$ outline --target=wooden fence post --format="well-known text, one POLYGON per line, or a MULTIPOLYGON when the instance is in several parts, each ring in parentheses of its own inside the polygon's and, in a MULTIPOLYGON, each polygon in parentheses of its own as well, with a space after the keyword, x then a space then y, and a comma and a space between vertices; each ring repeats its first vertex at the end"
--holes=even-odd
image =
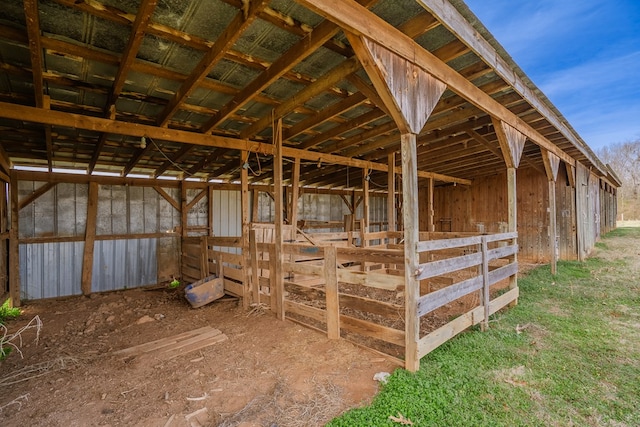
POLYGON ((337 251, 335 246, 329 246, 324 248, 325 280, 326 309, 327 317, 327 333, 329 339, 336 339, 340 338, 340 323, 339 300, 338 290, 337 269, 337 251))
POLYGON ((483 235, 481 239, 482 261, 483 291, 483 298, 482 298, 484 309, 484 319, 481 326, 482 330, 485 331, 488 329, 489 325, 490 298, 489 279, 488 250, 487 237, 483 235))

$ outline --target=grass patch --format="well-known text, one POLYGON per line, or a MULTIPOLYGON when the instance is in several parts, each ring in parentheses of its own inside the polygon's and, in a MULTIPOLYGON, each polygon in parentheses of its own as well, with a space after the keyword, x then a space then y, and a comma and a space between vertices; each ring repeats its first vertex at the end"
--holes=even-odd
MULTIPOLYGON (((605 262, 602 258, 592 258, 584 262, 559 262, 557 276, 552 276, 548 266, 540 267, 519 279, 520 297, 518 306, 492 317, 490 330, 484 333, 474 330, 461 334, 422 359, 420 370, 414 374, 401 370, 395 371, 370 406, 351 410, 330 423, 331 427, 374 426, 397 426, 401 424, 388 417, 401 415, 417 426, 635 426, 640 425, 640 413, 637 409, 640 393, 640 295, 637 289, 630 289, 629 271, 638 268, 620 254, 620 258, 605 262)), ((640 240, 640 229, 619 229, 605 236, 606 244, 599 248, 599 252, 613 251, 617 238, 631 243, 640 240)))
POLYGON ((21 310, 16 307, 11 307, 9 303, 9 298, 0 306, 0 324, 4 324, 6 320, 11 319, 17 318, 21 314, 21 310))

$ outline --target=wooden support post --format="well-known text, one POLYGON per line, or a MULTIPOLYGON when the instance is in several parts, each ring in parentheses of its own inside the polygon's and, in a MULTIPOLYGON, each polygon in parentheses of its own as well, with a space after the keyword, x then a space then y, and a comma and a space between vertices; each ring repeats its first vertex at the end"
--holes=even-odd
MULTIPOLYGON (((516 174, 516 168, 510 167, 507 170, 507 192, 508 214, 508 232, 517 232, 517 197, 516 174)), ((510 277, 509 289, 513 289, 517 287, 517 274, 510 277)), ((517 254, 514 254, 512 262, 517 263, 517 254)), ((517 239, 513 239, 512 245, 517 245, 517 239)), ((516 300, 511 306, 516 305, 518 300, 516 300)))
POLYGON ((270 272, 273 276, 272 284, 276 288, 271 290, 272 294, 272 302, 275 302, 275 306, 272 306, 278 319, 284 320, 284 286, 283 263, 282 253, 283 237, 283 174, 282 165, 283 161, 282 152, 282 119, 279 119, 274 132, 275 136, 274 141, 274 159, 273 170, 274 178, 275 220, 275 245, 273 265, 274 269, 270 272))
POLYGON ((557 275, 558 244, 556 206, 556 184, 560 159, 555 155, 543 149, 541 149, 545 171, 548 179, 549 213, 549 240, 551 260, 551 271, 552 275, 557 275))
POLYGON ((186 181, 182 180, 180 187, 180 198, 181 202, 180 206, 181 220, 181 235, 184 240, 188 235, 187 231, 188 217, 188 213, 187 194, 186 181))
POLYGON ((482 289, 482 300, 484 311, 484 319, 481 325, 482 330, 485 331, 489 328, 490 298, 489 277, 488 252, 487 237, 482 235, 481 241, 482 263, 483 291, 482 289))
POLYGON ((243 151, 241 154, 241 186, 242 234, 241 239, 242 245, 243 279, 244 279, 243 288, 243 299, 242 303, 245 310, 249 308, 252 296, 252 286, 256 286, 252 282, 252 278, 249 243, 250 239, 249 232, 250 234, 250 206, 248 176, 248 169, 243 167, 244 161, 248 156, 248 152, 243 151))
POLYGON ((327 333, 329 339, 336 339, 340 338, 340 323, 339 300, 338 290, 337 267, 337 251, 335 246, 328 246, 324 248, 324 261, 325 283, 326 306, 327 320, 327 333))
POLYGON ((83 295, 89 295, 92 291, 92 274, 95 237, 96 233, 96 228, 98 204, 98 193, 99 187, 97 182, 91 181, 89 185, 87 208, 87 214, 85 236, 83 260, 82 269, 81 288, 83 295))
POLYGON ((19 245, 18 241, 19 235, 19 217, 18 180, 15 171, 11 171, 10 178, 11 221, 9 251, 9 275, 10 279, 9 286, 9 292, 10 302, 12 306, 17 307, 21 305, 20 273, 19 258, 19 245))
POLYGON ((427 231, 431 232, 435 232, 434 217, 434 178, 428 178, 428 195, 427 206, 428 226, 427 231))
POLYGON ((259 213, 259 196, 260 192, 256 189, 252 189, 251 191, 252 195, 252 207, 251 222, 256 222, 258 221, 259 213))
POLYGON ((214 229, 214 219, 215 221, 214 212, 214 205, 213 201, 214 197, 214 188, 211 186, 209 186, 208 191, 208 227, 209 231, 208 236, 215 236, 214 229))
POLYGON ((293 235, 292 237, 294 240, 297 233, 298 207, 298 202, 300 191, 299 192, 300 169, 300 158, 295 158, 293 166, 292 175, 291 193, 290 208, 290 214, 289 221, 293 228, 293 235))
POLYGON ((258 307, 260 303, 260 287, 258 270, 258 254, 256 232, 255 230, 250 230, 250 250, 251 260, 250 258, 251 266, 251 277, 252 303, 258 307))
POLYGON ((370 218, 370 201, 369 192, 370 184, 369 186, 370 174, 371 171, 367 169, 363 169, 363 179, 362 183, 363 189, 363 217, 362 215, 364 229, 362 231, 363 235, 363 245, 364 247, 368 246, 368 241, 364 237, 369 232, 370 218))
MULTIPOLYGON (((391 232, 396 231, 396 217, 397 215, 396 210, 395 191, 396 193, 395 178, 395 153, 388 154, 388 162, 389 168, 387 178, 388 187, 387 202, 387 231, 391 232)), ((389 243, 395 243, 395 239, 389 239, 389 243)))
POLYGON ((417 248, 419 239, 418 218, 419 212, 418 205, 417 158, 416 141, 417 135, 408 133, 401 136, 401 142, 403 189, 403 221, 404 225, 405 299, 405 346, 405 368, 411 371, 418 371, 420 358, 418 353, 419 331, 420 326, 417 307, 419 295, 419 282, 416 275, 419 267, 419 259, 417 248))

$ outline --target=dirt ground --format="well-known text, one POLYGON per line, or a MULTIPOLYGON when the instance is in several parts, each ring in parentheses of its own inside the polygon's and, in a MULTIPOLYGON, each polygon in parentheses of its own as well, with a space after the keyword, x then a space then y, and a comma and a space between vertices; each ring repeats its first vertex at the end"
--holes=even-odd
POLYGON ((244 426, 307 426, 322 425, 345 410, 368 402, 377 391, 378 383, 372 379, 376 372, 392 372, 398 366, 373 353, 355 346, 344 340, 329 340, 322 334, 288 321, 282 323, 270 315, 244 311, 235 300, 221 301, 196 309, 190 307, 179 290, 134 290, 25 303, 22 317, 6 323, 11 334, 36 316, 43 322, 37 344, 35 328, 23 332, 22 359, 16 351, 0 364, 0 426, 244 426), (218 328, 228 339, 205 348, 186 353, 178 351, 169 359, 152 354, 142 357, 123 357, 114 353, 119 350, 204 327, 218 328))

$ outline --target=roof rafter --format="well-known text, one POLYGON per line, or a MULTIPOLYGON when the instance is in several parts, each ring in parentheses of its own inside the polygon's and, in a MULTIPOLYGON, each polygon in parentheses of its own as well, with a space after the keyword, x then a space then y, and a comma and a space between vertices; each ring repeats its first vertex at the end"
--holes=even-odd
POLYGON ((189 96, 193 91, 207 76, 213 68, 224 56, 226 51, 232 47, 246 29, 251 25, 258 15, 268 4, 270 0, 257 0, 249 3, 248 9, 239 11, 228 26, 218 38, 211 48, 207 52, 180 87, 159 117, 158 122, 158 126, 166 126, 170 118, 177 112, 181 105, 189 96))
MULTIPOLYGON (((207 133, 227 119, 232 114, 243 106, 257 94, 259 93, 278 79, 285 73, 289 71, 337 34, 341 29, 332 22, 325 19, 315 29, 296 43, 277 59, 259 76, 250 83, 205 124, 203 126, 203 132, 207 133)), ((378 0, 359 0, 360 4, 367 6, 378 0)))
MULTIPOLYGON (((36 107, 41 108, 50 108, 50 100, 44 95, 44 78, 43 80, 44 68, 43 53, 39 20, 38 4, 37 0, 24 0, 24 9, 27 27, 28 40, 32 70, 32 79, 34 91, 35 103, 36 107)), ((53 149, 50 126, 45 126, 44 129, 46 153, 49 172, 52 171, 53 161, 53 149)))

